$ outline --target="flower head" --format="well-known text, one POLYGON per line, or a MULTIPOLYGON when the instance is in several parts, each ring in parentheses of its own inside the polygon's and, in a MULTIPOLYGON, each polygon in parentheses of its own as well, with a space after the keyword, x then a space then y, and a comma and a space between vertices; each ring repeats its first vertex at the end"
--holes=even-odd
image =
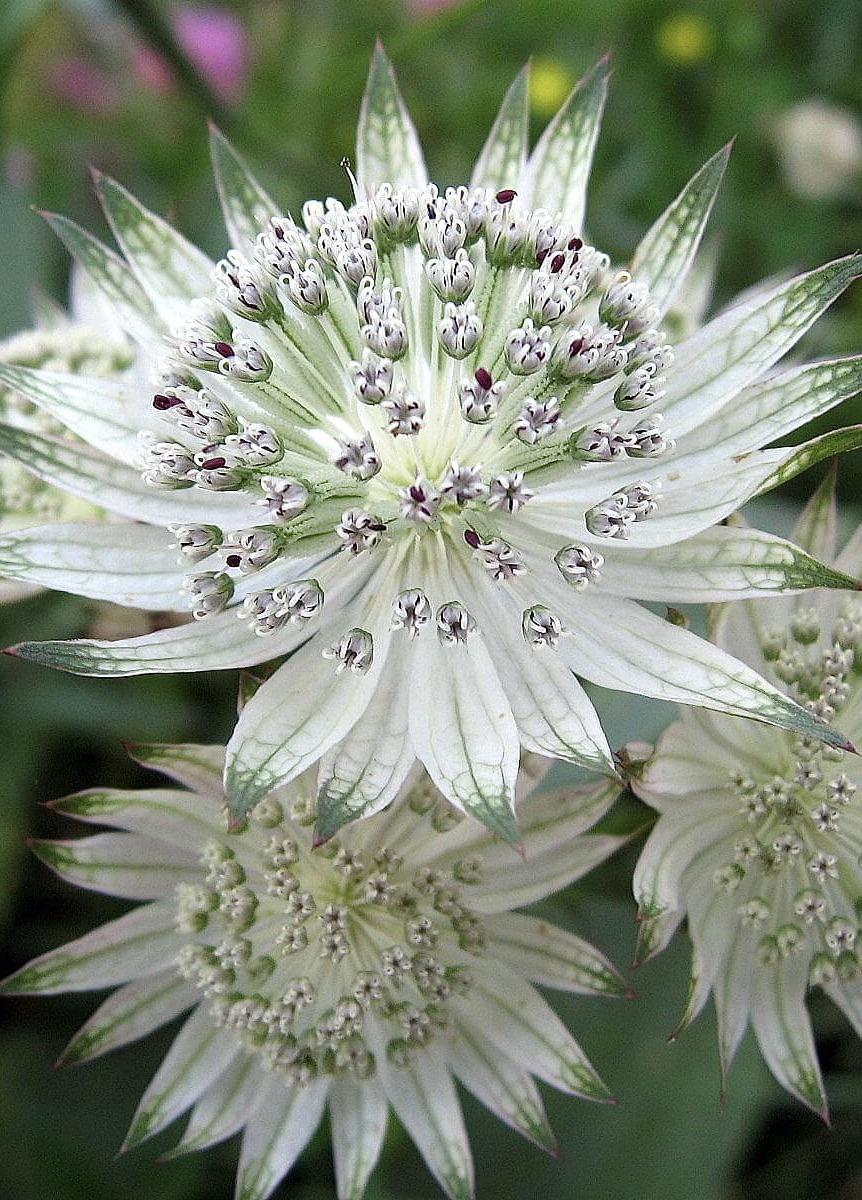
POLYGON ((836 741, 824 723, 725 653, 650 613, 635 601, 717 600, 849 582, 784 542, 716 526, 745 500, 857 436, 845 432, 803 448, 759 449, 859 389, 860 363, 854 359, 764 375, 860 270, 853 256, 746 297, 672 349, 661 322, 687 274, 727 161, 726 148, 709 161, 648 233, 625 270, 583 237, 586 180, 606 90, 605 61, 580 83, 527 158, 528 73, 513 83, 468 183, 442 190, 428 180, 419 144, 382 50, 377 49, 360 118, 353 200, 308 201, 300 222, 282 213, 217 132, 212 149, 232 247, 216 266, 113 182, 99 175, 96 187, 129 266, 62 217, 51 222, 105 290, 153 368, 148 391, 13 371, 16 386, 66 422, 90 446, 58 464, 54 444, 39 438, 9 449, 31 469, 136 521, 101 532, 46 530, 14 546, 21 576, 150 608, 190 608, 200 624, 125 642, 17 647, 17 653, 95 675, 228 668, 290 656, 246 708, 228 752, 227 787, 235 816, 321 757, 320 834, 389 804, 417 756, 450 801, 517 842, 513 805, 519 746, 607 772, 615 770, 604 732, 575 675, 607 686, 752 716, 836 741), (291 588, 316 598, 312 605, 284 603, 291 588))
MULTIPOLYGON (((825 1116, 826 1103, 806 1006, 807 989, 820 986, 843 1010, 858 1031, 862 995, 862 965, 858 935, 862 904, 862 830, 858 793, 862 777, 857 758, 805 736, 775 733, 726 717, 685 711, 661 738, 652 756, 633 771, 633 789, 661 813, 636 869, 635 890, 640 909, 639 956, 645 958, 663 948, 685 915, 694 947, 691 994, 682 1025, 692 1021, 712 991, 718 1012, 722 1070, 726 1072, 750 1019, 771 1071, 786 1088, 825 1116)), ((862 647, 862 602, 856 593, 841 601, 817 592, 814 599, 725 606, 715 614, 715 640, 744 649, 746 658, 812 711, 824 715, 853 740, 862 737, 860 658, 862 647)), ((827 480, 808 506, 796 530, 796 540, 825 560, 835 559, 835 519, 832 480, 827 480)), ((838 568, 858 573, 862 556, 862 534, 859 530, 836 560, 838 568)))
MULTIPOLYGON (((83 272, 76 267, 72 274, 68 314, 45 299, 41 304, 34 327, 0 341, 0 364, 33 368, 70 375, 128 378, 134 358, 131 343, 83 272)), ((101 510, 29 472, 16 459, 0 456, 0 536, 9 531, 53 520, 95 519, 101 510)), ((0 384, 0 419, 7 439, 37 434, 65 435, 64 425, 12 385, 0 384)), ((5 556, 0 549, 0 602, 19 599, 32 592, 32 585, 4 578, 5 556)))
POLYGON ((458 1079, 502 1120, 547 1150, 555 1144, 533 1076, 569 1094, 606 1102, 611 1097, 583 1053, 532 983, 588 994, 626 996, 626 984, 599 950, 542 920, 511 912, 571 882, 607 857, 624 838, 584 834, 610 807, 619 789, 612 782, 533 795, 547 768, 532 761, 524 772, 523 826, 526 861, 513 868, 509 849, 453 809, 425 778, 412 782, 403 805, 353 827, 341 842, 314 847, 315 785, 309 774, 258 802, 243 827, 229 830, 221 782, 224 751, 217 746, 138 747, 138 759, 193 787, 131 792, 100 790, 54 802, 57 812, 119 829, 79 840, 36 843, 36 853, 66 880, 147 903, 24 967, 1 986, 5 994, 46 993, 120 985, 83 1027, 61 1057, 64 1064, 92 1059, 186 1013, 186 1021, 137 1108, 125 1145, 130 1148, 192 1109, 178 1150, 191 1151, 243 1131, 237 1194, 245 1200, 265 1200, 299 1156, 329 1106, 339 1198, 360 1198, 379 1154, 391 1106, 446 1192, 458 1200, 472 1195, 473 1166, 454 1080, 458 1079))

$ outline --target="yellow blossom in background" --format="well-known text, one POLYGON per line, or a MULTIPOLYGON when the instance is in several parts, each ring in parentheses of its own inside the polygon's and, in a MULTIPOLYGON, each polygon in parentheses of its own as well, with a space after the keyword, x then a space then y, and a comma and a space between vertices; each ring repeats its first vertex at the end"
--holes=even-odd
POLYGON ((656 35, 656 44, 660 55, 676 65, 687 66, 697 64, 710 56, 714 43, 714 30, 711 22, 701 15, 689 12, 679 12, 665 19, 658 27, 656 35))
POLYGON ((552 58, 538 58, 533 61, 530 82, 529 98, 532 112, 539 118, 547 119, 554 115, 568 95, 575 83, 574 77, 568 68, 559 60, 552 58))

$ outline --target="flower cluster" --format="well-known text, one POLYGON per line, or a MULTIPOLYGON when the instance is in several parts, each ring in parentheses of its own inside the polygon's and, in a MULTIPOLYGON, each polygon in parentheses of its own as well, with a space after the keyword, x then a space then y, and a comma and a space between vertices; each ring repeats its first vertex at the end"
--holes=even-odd
POLYGON ((217 132, 212 150, 232 248, 216 265, 109 179, 97 175, 98 192, 127 264, 71 221, 48 218, 114 306, 153 377, 148 389, 0 366, 0 376, 88 444, 71 457, 54 438, 4 439, 6 451, 37 475, 136 523, 48 525, 5 544, 17 577, 144 608, 191 609, 196 623, 125 641, 25 644, 16 653, 78 672, 109 675, 237 667, 290 656, 247 707, 229 747, 225 780, 234 816, 320 759, 320 835, 391 803, 417 757, 449 801, 516 843, 513 803, 519 747, 610 773, 615 769, 603 729, 578 679, 756 718, 840 745, 840 735, 737 660, 635 602, 717 601, 849 582, 787 542, 718 524, 750 497, 859 438, 849 430, 801 447, 761 450, 859 389, 859 361, 848 359, 773 372, 772 367, 860 271, 855 256, 751 293, 671 348, 661 323, 687 277, 726 164, 727 148, 711 158, 653 226, 623 270, 583 234, 586 184, 606 90, 607 64, 601 63, 574 91, 528 157, 527 72, 514 81, 467 184, 442 190, 429 181, 418 140, 384 55, 376 51, 360 118, 352 201, 308 201, 299 222, 282 212, 217 132))
MULTIPOLYGON (((725 1074, 750 1019, 770 1069, 784 1086, 825 1117, 826 1103, 806 1006, 806 990, 819 986, 842 1008, 857 1031, 862 1030, 862 960, 859 955, 859 927, 862 916, 862 821, 858 792, 862 779, 857 757, 803 736, 770 735, 730 718, 686 713, 660 739, 653 755, 632 769, 633 789, 661 813, 635 872, 635 890, 640 910, 639 954, 643 959, 661 950, 685 915, 694 946, 691 992, 683 1024, 693 1020, 712 991, 717 1007, 722 1068, 725 1074)), ((862 735, 859 706, 862 695, 862 601, 852 592, 844 600, 817 592, 814 599, 725 606, 715 615, 714 636, 774 678, 809 709, 832 721, 857 745, 862 735)), ((826 560, 835 559, 835 499, 830 478, 813 498, 796 529, 795 539, 826 560)), ((836 560, 839 568, 858 575, 862 561, 862 534, 859 530, 836 560)))
POLYGON ((504 1121, 551 1153, 556 1145, 533 1076, 573 1095, 608 1102, 610 1095, 583 1053, 532 983, 595 995, 628 996, 626 984, 604 956, 588 943, 537 918, 511 912, 578 878, 613 852, 624 838, 585 832, 607 811, 619 791, 613 782, 537 793, 548 766, 535 759, 524 766, 522 824, 529 861, 513 867, 510 850, 451 807, 424 777, 411 781, 403 805, 353 827, 342 841, 314 847, 315 786, 309 774, 259 802, 241 827, 229 828, 221 783, 224 753, 221 747, 153 746, 137 748, 138 759, 191 786, 129 792, 100 790, 53 802, 63 815, 120 829, 77 840, 37 842, 35 852, 64 878, 87 887, 147 902, 130 913, 22 968, 2 986, 5 994, 44 993, 123 985, 104 1002, 73 1040, 60 1062, 81 1062, 127 1043, 184 1013, 189 1015, 138 1107, 125 1146, 132 1147, 192 1109, 177 1150, 188 1153, 243 1130, 237 1194, 248 1200, 266 1200, 300 1155, 329 1105, 338 1197, 359 1200, 381 1149, 390 1106, 398 1116, 447 1194, 457 1200, 472 1196, 473 1168, 454 1077, 504 1121))

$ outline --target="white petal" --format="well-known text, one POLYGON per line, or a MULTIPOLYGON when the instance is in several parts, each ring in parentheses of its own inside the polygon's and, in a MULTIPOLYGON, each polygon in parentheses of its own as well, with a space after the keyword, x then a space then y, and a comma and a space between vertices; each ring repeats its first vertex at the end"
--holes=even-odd
MULTIPOLYGON (((600 686, 700 706, 753 719, 809 735, 836 746, 848 748, 845 737, 815 719, 808 712, 747 667, 703 639, 652 614, 635 603, 606 595, 593 599, 581 594, 571 603, 570 636, 560 641, 560 652, 566 656, 571 667, 600 686)), ((560 615, 568 616, 568 606, 560 615)))
POLYGON ((410 692, 409 725, 414 750, 438 788, 449 801, 470 814, 509 843, 518 842, 519 836, 513 810, 519 752, 518 733, 510 706, 481 633, 473 633, 466 644, 441 645, 429 630, 418 638, 415 655, 415 683, 410 692))
POLYGON ((532 1141, 541 1148, 553 1154, 557 1154, 557 1142, 546 1115, 540 1094, 530 1074, 515 1064, 493 1044, 477 1036, 469 1029, 463 1027, 451 1041, 448 1055, 451 1070, 477 1099, 503 1122, 532 1141))
POLYGON ((657 305, 661 317, 667 312, 689 270, 699 245, 725 171, 731 148, 729 143, 708 160, 651 228, 640 243, 632 259, 631 272, 635 279, 648 285, 653 303, 657 305))
MULTIPOLYGON (((821 484, 812 495, 794 526, 792 537, 794 541, 810 554, 826 562, 831 562, 836 558, 837 539, 836 472, 834 468, 827 473, 821 484)), ((862 387, 862 370, 860 370, 860 387, 862 387)), ((858 571, 852 570, 852 575, 858 575, 858 571)))
POLYGON ((122 1149, 127 1149, 154 1135, 194 1104, 215 1079, 243 1052, 237 1040, 214 1023, 207 1006, 203 1005, 196 1009, 184 1024, 140 1101, 122 1149))
POLYGON ((489 580, 481 579, 470 583, 467 606, 475 605, 480 627, 487 630, 494 643, 494 662, 501 664, 500 681, 511 705, 521 742, 525 749, 549 757, 558 758, 605 773, 615 773, 613 758, 598 717, 591 703, 573 674, 551 647, 534 648, 527 645, 521 631, 522 609, 509 594, 489 580))
POLYGON ((35 662, 83 675, 127 676, 154 673, 193 672, 207 670, 223 670, 253 665, 293 651, 307 642, 313 633, 293 625, 266 638, 257 637, 245 623, 238 620, 235 608, 203 620, 172 627, 139 637, 112 641, 91 640, 26 642, 11 648, 6 652, 35 662))
POLYGON ((609 1093, 584 1054, 561 1021, 534 987, 508 968, 495 964, 492 977, 489 972, 475 973, 472 996, 451 1001, 459 1025, 469 1029, 475 1036, 493 1043, 505 1054, 536 1076, 563 1091, 590 1099, 608 1101, 609 1093))
POLYGON ((349 609, 337 614, 313 641, 302 647, 260 687, 243 709, 226 751, 225 786, 232 814, 240 816, 274 787, 292 780, 347 734, 367 707, 378 685, 390 643, 388 587, 392 579, 383 566, 380 580, 349 609), (323 650, 354 626, 372 634, 374 660, 363 674, 348 670, 338 673, 332 660, 323 657, 323 650))
POLYGON ((746 452, 782 439, 808 421, 824 414, 836 405, 862 391, 862 357, 829 360, 798 366, 774 375, 737 393, 704 416, 703 420, 679 438, 672 460, 686 465, 693 458, 705 461, 717 456, 726 457, 746 452))
POLYGON ((209 801, 208 810, 212 809, 212 800, 221 798, 224 761, 224 747, 220 745, 136 743, 125 746, 127 751, 133 759, 141 765, 165 775, 198 793, 209 801))
POLYGON ((187 608, 187 601, 181 594, 185 570, 180 566, 173 536, 166 530, 140 525, 101 522, 85 523, 64 522, 56 524, 32 527, 0 535, 0 571, 3 575, 63 591, 137 608, 180 611, 187 608))
POLYGON ((220 524, 232 528, 240 528, 260 519, 260 510, 255 507, 253 499, 245 494, 208 492, 195 488, 167 491, 150 487, 143 481, 140 472, 84 444, 63 438, 41 435, 0 423, 0 451, 49 483, 112 513, 163 526, 176 522, 195 521, 220 524))
POLYGON ((104 788, 80 792, 50 803, 48 807, 62 815, 93 824, 113 826, 141 836, 184 847, 198 847, 208 840, 227 836, 217 796, 205 798, 186 791, 154 788, 148 788, 137 791, 104 788))
POLYGON ((552 213, 558 213, 579 232, 583 229, 589 175, 608 89, 609 59, 603 58, 582 78, 543 133, 530 158, 526 171, 526 197, 534 208, 545 208, 552 213))
POLYGON ((629 992, 626 982, 606 956, 586 941, 544 920, 518 913, 501 913, 490 918, 486 922, 492 956, 504 962, 533 982, 547 987, 584 994, 611 996, 626 996, 629 992))
POLYGON ((332 1130, 332 1142, 338 1200, 362 1200, 367 1182, 379 1158, 386 1132, 388 1116, 388 1104, 384 1092, 373 1080, 360 1082, 342 1076, 333 1080, 329 1096, 329 1107, 332 1130))
POLYGON ((496 190, 506 187, 515 188, 520 179, 526 160, 529 126, 528 94, 529 90, 529 63, 518 74, 507 91, 488 136, 473 169, 470 187, 484 187, 496 190))
POLYGON ((267 1078, 261 1071, 256 1056, 242 1052, 227 1069, 212 1082, 196 1103, 181 1140, 168 1157, 199 1150, 211 1146, 232 1136, 245 1125, 254 1120, 254 1114, 267 1078))
POLYGON ((169 325, 182 318, 187 313, 189 301, 208 294, 212 287, 212 262, 161 218, 146 209, 123 187, 106 176, 98 175, 95 180, 97 193, 109 224, 135 275, 157 309, 163 313, 167 312, 169 325))
POLYGON ((414 761, 414 754, 408 731, 408 695, 412 647, 403 633, 394 635, 379 682, 368 706, 344 738, 322 756, 320 768, 316 838, 326 840, 348 822, 360 817, 367 817, 385 807, 395 799, 414 761))
POLYGON ((815 320, 859 274, 862 267, 858 256, 852 255, 780 284, 767 294, 744 300, 723 313, 674 349, 676 356, 661 407, 669 426, 676 438, 705 421, 727 399, 745 388, 789 350, 815 320))
POLYGON ((117 321, 141 345, 152 344, 152 338, 163 331, 161 318, 125 262, 86 230, 66 217, 58 214, 46 214, 47 221, 111 309, 117 321))
POLYGON ((239 1200, 266 1200, 291 1168, 313 1135, 321 1119, 329 1086, 328 1079, 319 1079, 304 1087, 290 1087, 277 1077, 264 1084, 258 1105, 244 1135, 237 1176, 235 1196, 239 1200))
POLYGON ((182 846, 172 846, 129 833, 101 833, 91 837, 68 840, 32 840, 30 845, 36 856, 62 878, 80 887, 130 899, 147 900, 160 898, 171 893, 176 885, 186 880, 197 865, 194 854, 182 846))
POLYGON ((411 186, 420 189, 426 185, 428 178, 419 140, 398 88, 393 69, 379 42, 373 55, 357 128, 357 177, 361 186, 370 194, 382 183, 389 182, 395 187, 411 186))
POLYGON ((474 1186, 473 1165, 461 1108, 454 1085, 441 1054, 433 1046, 424 1048, 417 1060, 404 1067, 395 1067, 387 1061, 385 1051, 377 1055, 379 1080, 393 1109, 441 1187, 452 1200, 471 1200, 474 1186))
POLYGON ((171 969, 125 985, 110 995, 78 1031, 60 1056, 57 1066, 66 1066, 84 1062, 137 1040, 174 1019, 200 1000, 198 992, 171 969))
POLYGON ((220 130, 210 125, 210 150, 216 185, 228 234, 232 245, 247 253, 268 217, 278 215, 279 209, 250 171, 244 161, 220 130))
POLYGON ((673 604, 738 600, 819 587, 847 588, 853 585, 853 579, 823 564, 793 543, 756 529, 727 526, 714 526, 670 546, 655 546, 648 549, 631 548, 618 552, 608 545, 600 587, 618 595, 673 604))
POLYGON ((761 1051, 771 1071, 779 1083, 825 1120, 827 1113, 827 1104, 809 1017, 805 1002, 808 977, 807 955, 798 954, 771 966, 761 966, 754 974, 752 993, 752 1022, 761 1051))
POLYGON ((174 928, 175 908, 174 903, 163 901, 140 906, 124 916, 104 924, 85 936, 55 949, 31 961, 0 984, 1 994, 55 994, 60 992, 93 990, 123 983, 130 979, 153 975, 171 961, 180 944, 174 928))

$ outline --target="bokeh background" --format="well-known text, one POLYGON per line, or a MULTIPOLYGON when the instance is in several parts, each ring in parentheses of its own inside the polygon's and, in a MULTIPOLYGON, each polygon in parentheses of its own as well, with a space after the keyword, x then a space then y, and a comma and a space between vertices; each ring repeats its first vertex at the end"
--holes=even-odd
MULTIPOLYGON (((608 49, 616 68, 590 195, 589 226, 594 241, 623 260, 648 224, 706 157, 734 134, 739 137, 714 221, 715 303, 771 273, 816 265, 862 244, 862 7, 857 0, 355 0, 218 0, 218 6, 155 0, 4 0, 0 4, 0 336, 28 326, 35 293, 64 298, 68 262, 31 206, 57 209, 105 233, 89 188, 88 162, 115 175, 218 257, 224 249, 205 149, 205 117, 219 122, 285 206, 346 189, 339 159, 352 150, 354 124, 373 38, 380 32, 394 61, 438 181, 464 179, 508 81, 529 54, 533 59, 532 110, 537 131, 582 72, 608 49)), ((548 1095, 564 1154, 556 1163, 510 1135, 468 1100, 482 1199, 589 1196, 594 1200, 862 1199, 862 1052, 834 1011, 816 1005, 816 1021, 833 1109, 832 1130, 786 1100, 762 1067, 750 1039, 742 1047, 722 1112, 711 1014, 674 1044, 666 1043, 685 998, 687 945, 680 940, 632 979, 641 997, 634 1003, 576 999, 559 1007, 622 1102, 616 1111, 548 1095)), ((124 786, 144 779, 124 756, 121 739, 220 740, 230 729, 236 684, 234 674, 112 681, 69 678, 6 659, 0 665, 0 907, 6 969, 120 911, 118 905, 60 884, 26 854, 25 837, 66 833, 38 802, 99 782, 124 786)), ((53 1073, 51 1065, 92 1002, 80 998, 5 1002, 0 1015, 0 1191, 19 1200, 224 1200, 231 1195, 236 1145, 161 1165, 155 1160, 173 1144, 166 1134, 120 1160, 114 1157, 139 1095, 169 1040, 167 1034, 75 1071, 53 1073)), ((631 959, 635 925, 628 891, 635 847, 552 904, 552 915, 602 946, 622 966, 631 959)), ((121 632, 127 615, 56 594, 0 608, 0 641, 78 635, 99 622, 121 632)), ((437 1194, 401 1131, 393 1129, 368 1200, 405 1200, 437 1194)), ((862 288, 857 285, 806 338, 811 355, 860 349, 862 288)), ((614 741, 654 736, 671 715, 665 707, 605 694, 598 698, 614 741)), ((320 1133, 278 1195, 296 1200, 321 1200, 334 1194, 325 1133, 320 1133)), ((759 513, 769 528, 783 533, 816 478, 801 477, 759 513)), ((860 463, 843 461, 838 479, 847 526, 859 519, 860 463)), ((862 407, 849 404, 833 421, 862 420, 862 407)))

